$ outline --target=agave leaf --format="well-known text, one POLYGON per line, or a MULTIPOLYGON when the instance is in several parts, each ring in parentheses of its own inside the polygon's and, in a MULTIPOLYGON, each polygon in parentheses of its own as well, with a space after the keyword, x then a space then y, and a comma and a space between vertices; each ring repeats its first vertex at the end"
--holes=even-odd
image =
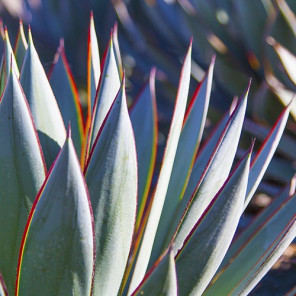
POLYGON ((17 64, 13 52, 9 38, 8 32, 6 28, 5 27, 4 34, 4 40, 3 38, 4 44, 4 54, 2 58, 1 64, 0 75, 0 96, 4 90, 10 71, 11 67, 12 67, 18 78, 19 76, 19 72, 17 64))
POLYGON ((8 292, 2 275, 0 272, 0 296, 8 296, 8 292))
MULTIPOLYGON (((217 292, 227 295, 230 293, 239 294, 244 290, 254 286, 264 275, 278 258, 284 250, 294 238, 296 234, 295 213, 296 200, 295 195, 284 201, 284 202, 271 216, 267 217, 263 224, 253 232, 249 238, 234 255, 215 277, 205 295, 217 295, 217 292)), ((242 293, 244 296, 247 292, 242 293)))
POLYGON ((89 151, 92 147, 97 135, 104 120, 115 98, 120 87, 120 79, 118 71, 116 59, 114 51, 113 40, 112 34, 110 38, 109 46, 105 54, 103 64, 103 71, 101 75, 93 108, 93 111, 91 125, 89 133, 88 146, 89 151))
POLYGON ((81 148, 83 143, 84 137, 83 116, 77 88, 74 80, 68 63, 66 58, 63 41, 62 41, 55 57, 54 65, 51 72, 50 79, 50 83, 58 104, 60 110, 62 115, 65 126, 71 122, 72 137, 75 148, 78 156, 81 156, 81 148))
POLYGON ((231 258, 235 256, 247 243, 259 230, 276 212, 280 208, 282 204, 285 204, 290 197, 295 194, 295 176, 291 182, 276 199, 274 199, 272 203, 262 210, 255 218, 252 222, 234 241, 231 245, 224 258, 222 263, 218 269, 223 269, 224 266, 227 265, 231 258))
POLYGON ((19 249, 27 218, 35 197, 39 190, 45 178, 46 170, 43 160, 42 152, 30 112, 19 82, 12 68, 10 74, 0 105, 0 189, 0 251, 0 269, 5 279, 10 294, 14 292, 15 274, 17 264, 19 249))
POLYGON ((285 108, 272 128, 269 134, 266 138, 255 157, 252 161, 248 184, 247 192, 245 201, 244 210, 249 203, 259 184, 273 156, 278 145, 282 135, 290 112, 291 104, 285 108))
POLYGON ((174 231, 178 222, 181 219, 175 234, 175 247, 176 249, 180 248, 193 227, 218 191, 228 177, 235 156, 241 132, 246 108, 249 87, 248 87, 229 119, 210 158, 194 191, 189 200, 188 201, 188 196, 184 196, 179 206, 172 230, 174 231))
POLYGON ((123 79, 121 88, 110 110, 96 139, 85 170, 86 181, 89 189, 94 213, 96 246, 96 258, 94 282, 94 294, 107 295, 117 295, 124 272, 130 250, 132 239, 137 206, 136 204, 137 194, 137 169, 136 150, 132 128, 128 113, 123 79))
POLYGON ((296 286, 294 287, 286 294, 284 295, 287 296, 295 296, 296 292, 296 286))
POLYGON ((250 161, 251 149, 243 158, 226 181, 198 221, 185 241, 183 246, 177 253, 176 258, 177 274, 180 286, 180 295, 201 295, 218 268, 230 244, 238 224, 243 206, 247 185, 250 161))
POLYGON ((150 257, 157 229, 162 211, 171 173, 172 171, 178 143, 181 132, 185 111, 187 98, 189 89, 191 66, 191 58, 192 42, 191 42, 186 56, 184 62, 180 78, 179 86, 176 101, 175 110, 173 116, 164 156, 162 165, 154 194, 151 208, 144 233, 142 241, 136 261, 134 270, 129 288, 129 292, 132 292, 139 284, 142 280, 146 271, 150 257))
POLYGON ((66 136, 65 126, 52 90, 49 83, 34 46, 30 29, 29 31, 29 44, 23 64, 20 79, 25 94, 30 107, 44 154, 46 163, 48 168, 52 164, 60 150, 65 140, 66 136))
POLYGON ((116 60, 119 74, 121 78, 123 75, 123 68, 121 55, 119 46, 118 37, 118 27, 117 23, 115 23, 113 29, 113 40, 115 55, 116 60))
POLYGON ((276 0, 276 4, 277 4, 281 13, 290 29, 293 33, 296 38, 296 16, 289 6, 285 0, 276 0))
POLYGON ((164 205, 159 224, 154 244, 150 261, 150 266, 154 263, 160 255, 163 250, 168 246, 163 246, 167 233, 171 226, 173 220, 175 219, 174 214, 183 195, 187 185, 202 135, 207 114, 211 90, 214 64, 214 59, 213 59, 208 71, 194 93, 191 103, 187 111, 179 141, 173 168, 164 205))
POLYGON ((140 285, 132 295, 132 296, 149 295, 178 296, 178 291, 176 270, 174 258, 174 254, 172 249, 168 249, 164 255, 153 267, 147 274, 140 285))
POLYGON ((268 37, 268 42, 273 48, 277 54, 282 63, 287 74, 293 83, 296 84, 296 69, 295 71, 296 65, 296 56, 294 55, 287 49, 279 43, 275 41, 272 37, 268 37))
POLYGON ((146 202, 148 196, 153 174, 155 164, 157 144, 157 113, 155 91, 155 79, 156 69, 153 69, 150 74, 149 81, 146 85, 135 103, 130 110, 130 116, 133 127, 135 137, 137 154, 138 168, 138 210, 136 228, 137 229, 141 220, 146 202))
POLYGON ((24 32, 23 24, 21 20, 19 22, 19 29, 16 40, 14 50, 14 52, 17 64, 19 68, 20 69, 21 69, 26 52, 28 46, 24 32))
POLYGON ((35 200, 28 219, 22 242, 17 273, 16 290, 16 295, 90 295, 91 291, 94 261, 94 244, 91 206, 86 186, 69 132, 68 136, 59 154, 35 200))
POLYGON ((91 11, 89 28, 88 35, 88 45, 87 62, 88 60, 87 67, 87 86, 88 108, 88 119, 90 124, 91 115, 91 111, 93 107, 95 99, 96 91, 99 81, 101 72, 100 63, 100 59, 98 43, 94 23, 93 14, 91 11))

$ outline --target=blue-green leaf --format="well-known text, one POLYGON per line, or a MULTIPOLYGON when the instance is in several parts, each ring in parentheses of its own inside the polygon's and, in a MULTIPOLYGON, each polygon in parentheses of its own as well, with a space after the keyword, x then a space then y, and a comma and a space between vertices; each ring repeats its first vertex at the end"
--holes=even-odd
POLYGON ((52 90, 49 83, 34 46, 31 34, 29 30, 29 43, 22 69, 20 79, 25 94, 30 107, 44 154, 47 167, 50 167, 60 150, 65 140, 66 136, 65 126, 52 90))
POLYGON ((27 103, 22 91, 21 86, 12 68, 11 70, 7 85, 0 103, 0 189, 0 257, 0 269, 5 279, 10 295, 14 293, 15 275, 20 245, 22 236, 30 209, 37 194, 45 178, 46 172, 41 149, 37 135, 27 103))
POLYGON ((94 282, 94 294, 106 296, 113 295, 117 295, 120 286, 127 262, 132 240, 137 207, 136 203, 137 195, 137 169, 136 150, 132 128, 128 113, 123 79, 121 88, 110 110, 96 139, 85 170, 86 181, 89 189, 94 213, 96 246, 96 258, 94 282))
POLYGON ((8 296, 8 293, 7 288, 4 281, 2 274, 0 272, 0 296, 8 296))
POLYGON ((47 177, 34 202, 23 237, 19 260, 19 264, 17 272, 16 295, 82 295, 89 296, 91 293, 94 264, 94 239, 92 213, 88 193, 72 141, 69 134, 59 155, 47 177))
POLYGON ((24 32, 23 25, 22 21, 20 19, 19 24, 19 29, 14 49, 14 52, 17 64, 19 68, 20 69, 21 69, 26 52, 28 46, 24 32))

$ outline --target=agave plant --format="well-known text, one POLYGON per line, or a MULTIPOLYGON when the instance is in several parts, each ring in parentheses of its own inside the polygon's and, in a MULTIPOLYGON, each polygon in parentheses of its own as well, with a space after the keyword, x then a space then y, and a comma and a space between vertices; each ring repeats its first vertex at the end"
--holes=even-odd
POLYGON ((125 90, 125 78, 118 44, 116 26, 112 32, 101 67, 93 17, 89 29, 87 88, 87 118, 83 118, 79 97, 66 57, 62 41, 58 51, 48 80, 35 49, 30 29, 27 43, 21 26, 13 54, 6 29, 4 33, 5 48, 1 66, 1 80, 3 91, 0 103, 0 202, 0 291, 1 295, 133 295, 246 295, 265 274, 296 235, 295 184, 290 185, 241 233, 235 235, 240 218, 259 184, 279 142, 287 121, 291 105, 285 108, 251 161, 254 141, 238 163, 233 164, 241 134, 250 84, 239 99, 235 98, 229 110, 206 141, 201 144, 210 98, 215 59, 211 63, 207 72, 195 91, 186 110, 191 72, 191 43, 188 49, 180 76, 175 108, 159 173, 155 167, 157 140, 157 119, 155 87, 156 69, 152 69, 149 79, 133 105, 128 109, 125 90), (152 181, 153 175, 157 176, 156 186, 152 181), (65 128, 70 123, 67 133, 65 128))

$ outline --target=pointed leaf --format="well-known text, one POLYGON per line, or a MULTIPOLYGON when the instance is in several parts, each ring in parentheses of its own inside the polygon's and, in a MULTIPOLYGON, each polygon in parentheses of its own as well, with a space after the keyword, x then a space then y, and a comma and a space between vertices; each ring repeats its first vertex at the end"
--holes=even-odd
MULTIPOLYGON (((176 259, 177 274, 179 282, 180 295, 201 295, 218 268, 230 244, 238 224, 242 211, 247 186, 251 152, 249 152, 241 161, 222 187, 198 221, 185 241, 183 247, 177 252, 176 259)), ((223 296, 228 294, 219 294, 223 296)))
POLYGON ((147 274, 142 282, 136 290, 131 296, 150 295, 175 296, 179 295, 178 294, 177 278, 174 258, 174 254, 172 250, 168 250, 162 258, 153 267, 147 274))
POLYGON ((110 110, 96 139, 87 165, 85 171, 86 179, 90 193, 94 213, 96 246, 96 264, 94 280, 94 295, 117 295, 125 269, 131 245, 136 214, 137 182, 137 169, 136 150, 131 123, 129 118, 123 81, 121 88, 110 110))
POLYGON ((19 24, 19 29, 14 49, 14 52, 17 64, 20 70, 22 67, 23 61, 25 56, 28 45, 26 39, 24 32, 23 25, 22 21, 20 19, 19 24))
POLYGON ((87 62, 88 60, 87 67, 87 81, 88 113, 88 123, 87 128, 89 128, 91 117, 91 111, 93 107, 95 99, 96 91, 99 81, 101 72, 100 63, 100 59, 98 43, 94 23, 93 14, 91 11, 89 28, 88 35, 88 45, 87 62))
POLYGON ((168 138, 162 165, 159 176, 158 181, 153 198, 153 200, 146 227, 144 232, 142 241, 136 261, 131 283, 129 289, 130 292, 134 290, 139 284, 143 278, 147 268, 151 253, 164 202, 174 161, 181 132, 185 112, 186 104, 189 88, 191 68, 191 58, 192 42, 191 42, 186 56, 184 62, 180 77, 179 86, 177 95, 175 108, 168 138))
POLYGON ((278 145, 284 130, 289 115, 290 107, 291 109, 291 104, 287 107, 286 107, 272 128, 269 134, 266 138, 252 162, 250 172, 247 191, 246 197, 245 204, 244 208, 246 208, 257 188, 273 156, 278 145))
POLYGON ((227 295, 231 292, 236 295, 248 287, 254 286, 254 284, 258 282, 278 258, 284 250, 294 238, 296 234, 295 216, 296 199, 294 194, 294 196, 285 201, 281 206, 277 208, 277 211, 270 216, 245 243, 216 276, 205 294, 206 295, 217 295, 217 292, 227 295))
POLYGON ((228 177, 235 156, 241 132, 246 109, 249 87, 248 87, 229 119, 210 158, 194 191, 188 202, 188 196, 185 196, 180 203, 173 227, 175 227, 182 216, 181 222, 179 223, 175 237, 175 247, 176 249, 180 248, 193 227, 218 191, 228 177))
POLYGON ((22 69, 20 80, 30 107, 44 154, 46 163, 48 167, 52 164, 60 150, 66 137, 66 133, 63 121, 55 98, 34 46, 31 34, 29 30, 29 43, 22 69))
POLYGON ((80 102, 77 88, 74 80, 68 63, 66 57, 63 42, 61 42, 60 46, 57 53, 55 57, 54 65, 51 72, 50 79, 50 83, 58 104, 60 110, 62 115, 65 126, 71 123, 72 137, 75 148, 78 156, 81 156, 81 148, 83 143, 84 135, 83 119, 82 110, 80 102))
POLYGON ((201 139, 205 123, 209 102, 212 82, 214 63, 214 59, 213 59, 208 71, 202 81, 198 86, 195 92, 185 118, 185 120, 179 141, 173 168, 165 201, 158 228, 150 262, 150 266, 155 262, 162 252, 167 246, 163 245, 168 231, 170 229, 172 222, 175 218, 174 215, 179 203, 183 196, 189 179, 192 168, 201 139))
POLYGON ((8 296, 8 292, 2 275, 0 272, 0 296, 8 296))
POLYGON ((57 159, 38 194, 31 211, 23 237, 17 273, 16 295, 90 295, 91 291, 94 259, 94 246, 92 216, 88 193, 71 138, 68 137, 57 159))
POLYGON ((119 74, 121 78, 123 75, 123 69, 122 60, 120 52, 119 44, 118 39, 118 26, 116 22, 113 28, 113 40, 115 55, 116 60, 119 74))
POLYGON ((156 69, 153 69, 150 74, 149 82, 146 85, 130 112, 130 115, 135 137, 138 163, 138 211, 136 229, 139 226, 149 192, 155 164, 157 144, 157 114, 155 92, 155 79, 156 69))
POLYGON ((1 64, 0 75, 0 96, 4 90, 10 71, 11 65, 18 78, 19 76, 19 72, 18 68, 12 49, 7 29, 5 27, 4 34, 4 54, 2 58, 1 64))
POLYGON ((12 296, 14 291, 15 277, 15 272, 17 265, 18 255, 22 236, 30 209, 37 194, 45 178, 46 172, 41 149, 37 135, 29 109, 16 74, 12 69, 0 105, 0 189, 0 255, 0 269, 5 279, 9 291, 12 296))
POLYGON ((89 136, 89 145, 88 149, 91 149, 102 124, 115 98, 120 87, 120 79, 118 71, 116 59, 115 57, 112 36, 111 36, 108 49, 105 55, 103 66, 103 71, 101 75, 97 91, 93 109, 92 120, 89 136))

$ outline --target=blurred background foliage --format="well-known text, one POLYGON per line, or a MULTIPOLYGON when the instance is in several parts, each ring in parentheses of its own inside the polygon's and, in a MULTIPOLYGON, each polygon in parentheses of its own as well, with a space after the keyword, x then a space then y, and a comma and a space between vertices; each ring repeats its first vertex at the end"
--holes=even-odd
MULTIPOLYGON (((213 90, 206 130, 206 136, 229 107, 234 96, 240 96, 251 78, 252 84, 243 136, 238 156, 243 153, 251 137, 257 137, 257 147, 268 132, 285 105, 291 101, 296 91, 296 60, 291 59, 290 65, 283 63, 278 53, 282 46, 296 56, 296 0, 290 0, 114 0, 110 1, 88 0, 0 0, 0 15, 4 24, 8 27, 12 44, 16 37, 18 29, 18 19, 22 19, 26 28, 30 24, 38 53, 46 70, 50 69, 60 38, 64 38, 66 55, 68 59, 83 103, 86 95, 87 35, 90 11, 93 10, 101 57, 108 42, 111 29, 116 21, 119 27, 119 42, 128 79, 128 98, 135 98, 153 66, 157 66, 157 83, 156 87, 160 129, 158 158, 161 159, 161 148, 167 133, 173 108, 173 101, 182 61, 191 37, 193 36, 193 61, 192 74, 196 81, 192 88, 201 80, 213 56, 216 55, 213 90)), ((270 196, 278 194, 282 187, 289 182, 295 172, 296 162, 296 99, 294 99, 290 118, 276 155, 270 165, 259 190, 263 195, 257 194, 248 212, 256 211, 270 201, 270 196)), ((1 44, 0 53, 4 50, 1 44)))

